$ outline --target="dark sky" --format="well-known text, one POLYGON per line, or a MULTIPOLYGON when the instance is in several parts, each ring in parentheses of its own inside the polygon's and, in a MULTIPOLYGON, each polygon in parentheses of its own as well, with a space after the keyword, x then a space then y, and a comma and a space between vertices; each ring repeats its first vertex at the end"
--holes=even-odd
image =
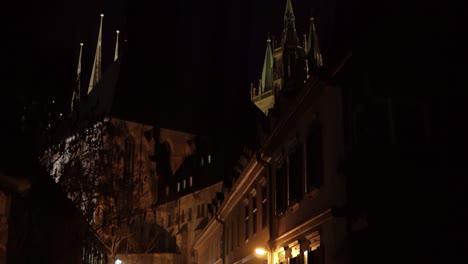
MULTIPOLYGON (((99 23, 99 13, 104 12, 103 66, 104 72, 112 60, 114 48, 115 29, 121 29, 121 39, 127 39, 132 59, 133 78, 137 79, 157 96, 162 109, 170 109, 178 105, 184 106, 180 117, 196 108, 200 110, 194 118, 198 119, 224 105, 220 101, 230 100, 236 94, 243 98, 248 95, 248 84, 260 76, 265 48, 265 41, 268 31, 278 35, 282 27, 282 18, 285 4, 284 0, 265 0, 249 1, 245 0, 203 1, 137 1, 111 0, 99 1, 86 0, 56 1, 47 0, 40 3, 32 3, 26 11, 19 3, 7 16, 9 35, 8 41, 9 51, 7 61, 13 65, 10 77, 16 88, 11 96, 44 102, 54 100, 63 108, 69 104, 80 42, 84 42, 83 59, 83 82, 87 85, 91 69, 99 23), (26 71, 31 78, 20 78, 26 71), (210 98, 223 99, 216 102, 210 98), (16 13, 24 14, 17 17, 16 13)), ((330 9, 332 1, 319 1, 293 0, 296 15, 298 32, 302 35, 307 30, 309 14, 328 16, 323 10, 330 9)), ((328 22, 322 18, 324 26, 328 22)))
MULTIPOLYGON (((260 76, 265 50, 265 42, 268 31, 278 36, 282 29, 285 0, 225 0, 189 1, 185 0, 169 1, 82 0, 58 1, 47 0, 28 3, 12 3, 2 17, 5 25, 6 47, 3 63, 7 66, 6 76, 0 104, 0 117, 4 126, 1 137, 8 139, 12 135, 18 134, 20 114, 23 106, 31 103, 48 104, 55 99, 56 110, 68 109, 75 75, 80 41, 84 43, 82 73, 82 89, 86 90, 92 65, 99 23, 99 14, 104 12, 103 39, 103 73, 111 62, 114 51, 115 29, 121 30, 121 40, 127 39, 129 105, 137 105, 136 109, 154 116, 156 120, 163 120, 165 126, 206 134, 224 133, 227 127, 234 134, 243 129, 243 119, 248 113, 245 104, 249 103, 249 83, 257 80, 260 76)), ((310 14, 315 16, 325 60, 332 64, 333 56, 340 57, 334 43, 344 43, 335 39, 337 25, 351 25, 350 12, 342 0, 326 1, 293 0, 297 28, 300 36, 307 31, 310 14), (342 7, 337 8, 338 1, 342 7)), ((14 146, 14 140, 3 140, 14 146)))

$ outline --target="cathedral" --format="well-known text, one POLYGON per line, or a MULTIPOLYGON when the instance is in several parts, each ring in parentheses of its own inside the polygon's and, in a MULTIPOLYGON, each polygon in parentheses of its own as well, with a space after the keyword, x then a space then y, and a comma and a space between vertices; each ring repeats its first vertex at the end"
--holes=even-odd
POLYGON ((82 57, 84 44, 80 42, 75 85, 73 90, 68 117, 55 124, 54 134, 49 134, 52 143, 41 157, 42 164, 76 207, 80 210, 100 244, 83 242, 83 263, 107 263, 154 262, 187 263, 191 256, 191 244, 196 230, 200 230, 213 215, 213 211, 223 196, 220 168, 221 158, 213 147, 212 138, 162 127, 154 113, 138 113, 130 111, 132 107, 125 96, 130 88, 125 81, 128 69, 125 46, 119 48, 120 30, 116 31, 113 61, 107 69, 102 70, 102 39, 104 15, 101 14, 95 54, 89 84, 85 87, 82 82, 82 57))

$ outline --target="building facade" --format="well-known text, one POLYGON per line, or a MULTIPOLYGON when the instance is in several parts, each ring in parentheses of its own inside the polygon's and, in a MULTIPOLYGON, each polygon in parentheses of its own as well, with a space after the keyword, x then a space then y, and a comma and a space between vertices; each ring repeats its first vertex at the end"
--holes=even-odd
MULTIPOLYGON (((199 255, 209 255, 209 241, 217 239, 214 230, 223 230, 221 263, 350 263, 350 258, 347 219, 336 213, 347 204, 346 181, 344 174, 339 169, 344 159, 344 144, 341 89, 318 77, 323 63, 313 17, 310 21, 310 29, 301 42, 296 31, 294 11, 290 0, 287 0, 284 16, 284 28, 278 41, 268 38, 262 76, 257 89, 251 84, 251 101, 267 115, 269 129, 260 131, 261 145, 249 155, 240 174, 222 205, 216 218, 210 222, 195 245, 199 255)), ((199 258, 199 263, 211 263, 199 258)))

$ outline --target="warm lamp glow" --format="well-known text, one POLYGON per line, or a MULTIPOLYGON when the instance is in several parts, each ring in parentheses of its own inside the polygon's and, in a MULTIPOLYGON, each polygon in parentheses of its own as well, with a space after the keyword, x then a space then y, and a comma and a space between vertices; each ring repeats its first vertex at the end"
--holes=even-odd
POLYGON ((261 248, 256 248, 258 249, 255 249, 256 254, 261 255, 263 255, 267 252, 265 250, 261 248))

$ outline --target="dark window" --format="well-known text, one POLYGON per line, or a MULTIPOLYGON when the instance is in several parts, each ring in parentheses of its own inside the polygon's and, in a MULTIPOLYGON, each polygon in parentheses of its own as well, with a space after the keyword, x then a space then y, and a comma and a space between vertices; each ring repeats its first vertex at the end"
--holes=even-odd
POLYGON ((225 251, 226 249, 226 254, 229 255, 229 234, 230 236, 229 231, 229 225, 227 222, 226 227, 226 247, 225 251))
POLYGON ((245 211, 244 209, 245 213, 245 240, 248 240, 249 236, 249 207, 247 203, 245 206, 245 211))
POLYGON ((258 197, 254 196, 252 198, 252 216, 253 234, 256 234, 257 230, 257 198, 258 197))
POLYGON ((313 251, 309 250, 307 256, 307 264, 321 264, 323 263, 323 259, 322 254, 323 256, 323 250, 321 246, 320 246, 314 250, 313 251))
POLYGON ((267 224, 267 190, 266 186, 262 186, 262 228, 265 228, 267 224))
POLYGON ((296 146, 290 148, 289 159, 289 165, 288 163, 289 173, 288 175, 289 179, 289 205, 299 201, 302 197, 302 190, 301 185, 302 187, 301 181, 302 183, 301 166, 302 162, 301 161, 300 149, 296 146))
POLYGON ((310 129, 309 133, 307 137, 306 149, 307 165, 307 190, 310 191, 315 187, 318 187, 322 185, 323 175, 323 165, 322 142, 322 126, 319 124, 314 124, 310 129))
POLYGON ((286 208, 287 204, 287 176, 286 165, 284 162, 277 167, 276 180, 276 205, 277 213, 282 214, 286 208))
POLYGON ((231 224, 231 252, 234 248, 234 221, 232 221, 231 224))
POLYGON ((241 218, 239 213, 237 216, 237 235, 236 233, 237 239, 237 245, 239 248, 240 244, 240 235, 241 229, 240 231, 240 226, 241 218))
POLYGON ((189 208, 188 211, 188 221, 191 221, 192 219, 192 208, 189 208))

